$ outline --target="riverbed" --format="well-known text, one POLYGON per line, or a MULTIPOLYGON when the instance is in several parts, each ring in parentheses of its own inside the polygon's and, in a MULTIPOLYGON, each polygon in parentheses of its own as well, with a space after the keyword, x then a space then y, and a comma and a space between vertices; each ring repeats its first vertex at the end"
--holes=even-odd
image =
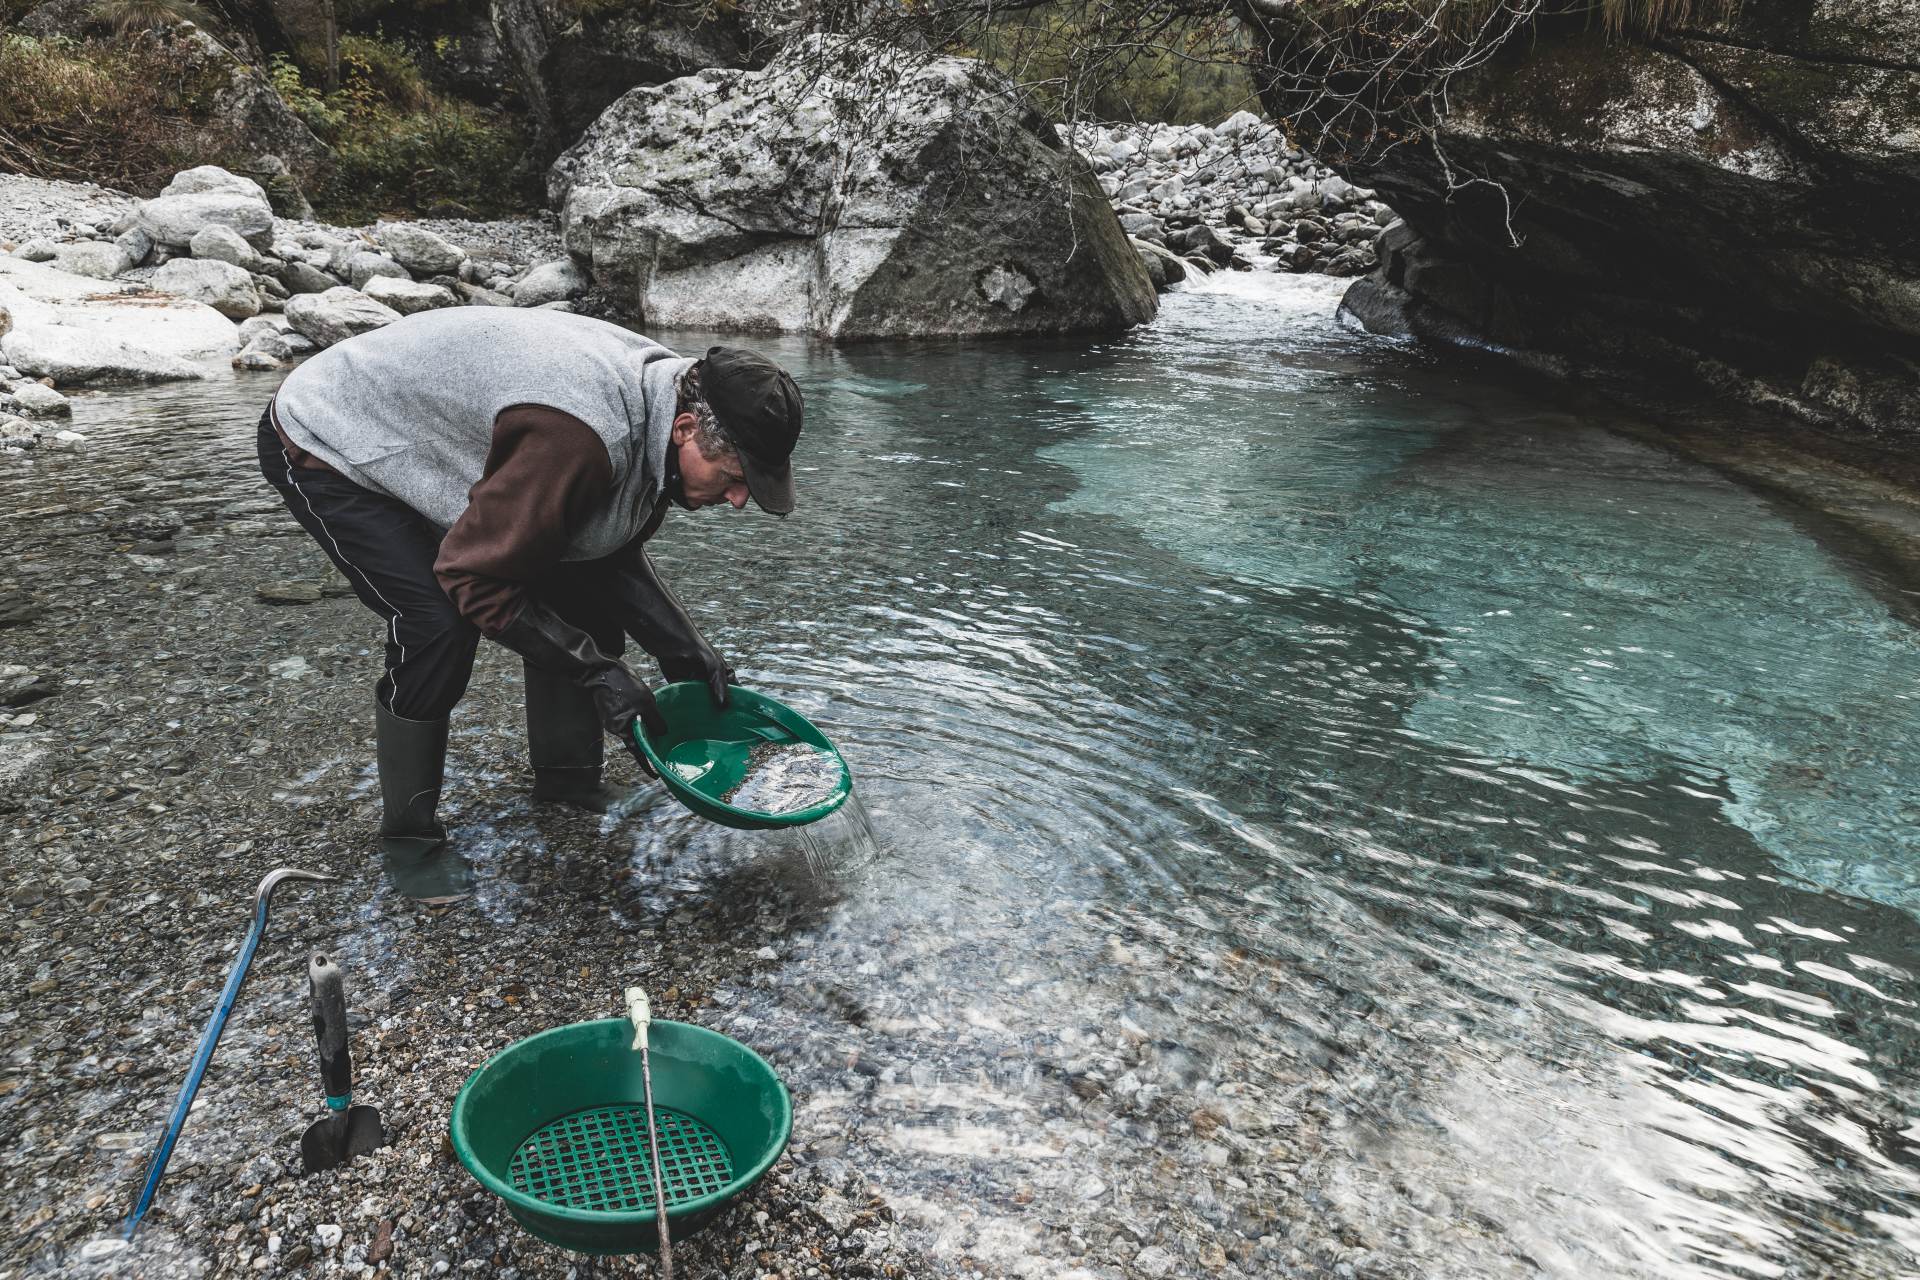
POLYGON ((1917 1266, 1915 1150, 1920 645, 1902 607, 1917 585, 1790 503, 1656 445, 1618 409, 1473 370, 1337 324, 1338 280, 1228 274, 1169 296, 1151 327, 1094 343, 840 347, 766 339, 808 396, 795 516, 675 512, 654 559, 743 679, 814 717, 843 748, 867 816, 811 839, 713 828, 648 786, 603 820, 528 805, 516 658, 487 646, 455 723, 444 814, 479 875, 471 903, 419 910, 379 881, 369 711, 379 634, 252 469, 250 436, 276 374, 76 398, 83 450, 0 458, 1 590, 40 616, 0 631, 0 657, 58 686, 0 732, 10 911, 0 967, 3 1275, 350 1271, 645 1275, 644 1262, 585 1262, 528 1238, 452 1161, 442 1138, 454 1091, 488 1053, 548 1025, 619 1013, 623 986, 647 984, 659 1013, 726 1031, 766 1055, 794 1091, 793 1153, 740 1211, 678 1253, 687 1276, 1899 1276, 1917 1266), (108 1249, 245 925, 254 881, 277 864, 335 873, 338 884, 287 890, 140 1245, 108 1249), (298 1132, 320 1113, 302 976, 315 946, 346 969, 362 1100, 387 1112, 394 1145, 336 1175, 298 1177, 298 1132), (295 580, 326 592, 304 606, 260 602, 257 585, 295 580))

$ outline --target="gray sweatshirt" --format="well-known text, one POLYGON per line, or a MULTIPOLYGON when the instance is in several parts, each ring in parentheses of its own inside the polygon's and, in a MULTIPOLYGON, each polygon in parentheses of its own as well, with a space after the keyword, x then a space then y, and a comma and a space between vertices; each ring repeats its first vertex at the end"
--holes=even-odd
POLYGON ((501 411, 517 405, 545 405, 579 419, 603 442, 612 466, 609 500, 571 528, 564 560, 597 559, 621 549, 640 532, 661 496, 679 376, 695 362, 616 325, 582 316, 538 309, 459 307, 422 312, 338 344, 305 362, 284 381, 274 401, 276 423, 295 444, 361 486, 402 501, 443 529, 450 529, 467 508, 469 490, 482 478, 501 411))

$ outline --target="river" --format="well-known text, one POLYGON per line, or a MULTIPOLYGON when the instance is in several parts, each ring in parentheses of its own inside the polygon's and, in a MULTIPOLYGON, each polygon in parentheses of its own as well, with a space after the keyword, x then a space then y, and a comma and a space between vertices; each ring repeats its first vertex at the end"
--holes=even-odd
MULTIPOLYGON (((1920 964, 1920 643, 1889 605, 1885 570, 1819 538, 1779 502, 1613 428, 1608 409, 1514 385, 1335 323, 1338 280, 1229 275, 1167 298, 1153 326, 1096 343, 828 347, 788 338, 754 343, 793 368, 808 398, 795 517, 676 512, 654 558, 745 682, 800 707, 840 743, 872 826, 812 841, 712 828, 649 790, 563 852, 514 804, 514 664, 488 657, 457 729, 446 812, 482 880, 462 919, 491 953, 552 949, 528 858, 562 858, 596 928, 724 953, 701 1020, 768 1055, 795 1091, 797 1140, 877 1187, 932 1264, 954 1274, 1493 1276, 1897 1276, 1917 1266, 1920 964)), ((316 557, 251 472, 249 437, 271 374, 82 398, 87 450, 0 464, 0 503, 19 580, 88 603, 81 649, 148 669, 91 742, 118 750, 138 733, 196 737, 235 791, 289 811, 351 797, 366 822, 365 699, 376 629, 348 599, 306 609, 245 608, 253 584, 316 557), (186 519, 178 568, 144 566, 87 538, 156 502, 186 519), (249 748, 256 701, 288 737, 249 748)), ((403 913, 365 906, 349 956, 376 981, 417 981, 403 913)), ((79 692, 49 701, 30 735, 73 725, 79 692)), ((661 335, 696 352, 707 335, 661 335)))

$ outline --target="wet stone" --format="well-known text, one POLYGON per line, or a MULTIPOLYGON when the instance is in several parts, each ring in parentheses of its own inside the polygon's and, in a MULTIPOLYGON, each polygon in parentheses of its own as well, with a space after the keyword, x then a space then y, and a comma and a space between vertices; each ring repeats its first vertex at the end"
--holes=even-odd
POLYGON ((24 625, 37 620, 44 615, 44 608, 35 602, 19 597, 0 597, 0 628, 24 625))
POLYGON ((304 605, 318 602, 323 597, 323 589, 318 583, 283 581, 258 584, 255 589, 256 599, 267 603, 304 605))
POLYGON ((28 673, 10 678, 0 677, 0 707, 23 707, 55 695, 59 692, 58 686, 46 676, 28 673))

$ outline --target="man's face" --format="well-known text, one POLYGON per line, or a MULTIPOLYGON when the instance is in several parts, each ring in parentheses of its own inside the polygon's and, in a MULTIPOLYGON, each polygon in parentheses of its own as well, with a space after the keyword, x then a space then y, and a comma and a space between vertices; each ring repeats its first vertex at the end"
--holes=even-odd
POLYGON ((677 453, 683 499, 688 510, 724 501, 737 509, 744 508, 749 497, 749 491, 738 455, 730 449, 715 458, 708 459, 702 452, 697 441, 697 419, 692 413, 685 413, 676 418, 672 429, 671 442, 677 453))

